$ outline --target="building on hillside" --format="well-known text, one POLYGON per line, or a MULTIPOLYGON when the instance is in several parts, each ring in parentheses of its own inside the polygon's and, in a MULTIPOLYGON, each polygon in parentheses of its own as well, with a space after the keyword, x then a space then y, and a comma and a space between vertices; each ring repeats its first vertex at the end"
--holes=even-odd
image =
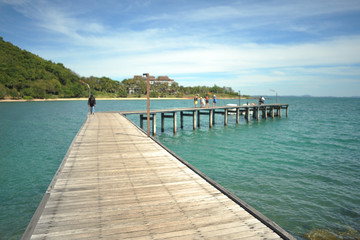
MULTIPOLYGON (((156 79, 155 76, 149 76, 149 81, 150 85, 154 85, 155 86, 161 84, 167 84, 165 85, 169 88, 165 91, 171 92, 170 88, 172 85, 176 83, 173 79, 171 79, 167 76, 158 76, 156 79)), ((141 89, 137 86, 132 86, 134 87, 128 87, 127 90, 129 94, 133 94, 140 93, 141 89)), ((133 79, 136 80, 145 80, 146 82, 146 77, 141 75, 134 75, 133 79)))
MULTIPOLYGON (((172 79, 171 79, 167 76, 160 76, 157 78, 156 78, 153 76, 149 76, 149 83, 152 85, 163 84, 167 84, 169 88, 170 87, 176 82, 172 79)), ((144 77, 140 75, 136 75, 135 74, 134 79, 141 79, 139 78, 146 80, 146 77, 144 77)))
POLYGON ((142 79, 143 81, 143 76, 139 75, 134 75, 133 79, 135 80, 142 79))
POLYGON ((175 82, 173 79, 171 79, 167 76, 159 76, 156 82, 162 84, 166 84, 169 86, 167 87, 171 87, 175 82))
POLYGON ((142 88, 136 87, 129 87, 127 88, 128 94, 131 94, 140 93, 141 89, 142 88))

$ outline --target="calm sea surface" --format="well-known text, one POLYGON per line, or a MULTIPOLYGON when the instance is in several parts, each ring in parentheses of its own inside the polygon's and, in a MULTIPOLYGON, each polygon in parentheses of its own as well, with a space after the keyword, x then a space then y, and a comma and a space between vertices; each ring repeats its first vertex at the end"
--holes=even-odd
MULTIPOLYGON (((233 116, 229 117, 228 126, 224 127, 222 115, 216 115, 216 124, 212 129, 208 129, 208 117, 201 116, 201 127, 193 132, 190 117, 186 118, 185 129, 179 129, 176 135, 172 135, 172 124, 170 120, 166 121, 165 133, 161 133, 159 127, 157 131, 159 140, 177 154, 255 208, 299 239, 303 239, 320 234, 333 235, 340 239, 360 239, 360 109, 360 99, 348 98, 294 98, 279 98, 279 102, 290 104, 288 119, 283 115, 282 119, 254 121, 247 124, 243 118, 238 126, 233 116)), ((0 239, 19 239, 22 235, 76 134, 86 119, 87 109, 87 102, 82 101, 0 103, 0 239)), ((144 110, 147 102, 142 100, 123 101, 97 101, 96 111, 144 110)), ((193 107, 192 100, 153 100, 150 107, 154 109, 184 107, 193 107)), ((219 100, 218 106, 234 103, 238 104, 238 100, 219 100)), ((139 125, 139 116, 129 116, 135 123, 139 125)), ((268 103, 275 102, 271 98, 268 103)))

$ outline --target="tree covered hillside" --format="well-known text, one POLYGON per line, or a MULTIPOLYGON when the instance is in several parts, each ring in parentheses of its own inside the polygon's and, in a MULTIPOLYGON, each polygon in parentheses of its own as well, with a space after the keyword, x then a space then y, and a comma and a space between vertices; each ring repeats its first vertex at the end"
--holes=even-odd
POLYGON ((14 98, 46 98, 55 95, 61 97, 78 97, 83 96, 86 92, 87 88, 81 84, 77 75, 70 70, 66 68, 60 63, 56 64, 50 61, 47 61, 25 50, 23 50, 0 38, 0 98, 7 96, 14 98))
MULTIPOLYGON (((55 63, 45 60, 38 56, 17 47, 10 43, 5 41, 0 36, 0 99, 7 97, 16 99, 49 98, 88 97, 88 87, 79 81, 80 77, 69 69, 65 68, 63 64, 59 63, 55 63)), ((109 79, 104 77, 100 78, 91 77, 89 78, 80 78, 84 81, 90 84, 92 93, 97 94, 120 93, 126 97, 126 93, 125 89, 120 82, 109 79)))

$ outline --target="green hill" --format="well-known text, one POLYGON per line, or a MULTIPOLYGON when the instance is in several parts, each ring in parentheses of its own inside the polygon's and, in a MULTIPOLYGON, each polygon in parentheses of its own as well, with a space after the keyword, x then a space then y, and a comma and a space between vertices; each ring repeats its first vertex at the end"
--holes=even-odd
POLYGON ((0 36, 0 98, 8 97, 15 98, 40 98, 63 97, 75 97, 86 96, 87 87, 81 84, 77 75, 70 70, 66 68, 60 63, 56 64, 50 61, 47 61, 25 50, 21 50, 21 49, 8 42, 5 42, 0 36))
POLYGON ((0 99, 9 98, 17 99, 48 98, 88 97, 88 90, 87 86, 81 83, 80 79, 90 84, 91 88, 93 94, 106 95, 114 97, 121 95, 126 97, 126 92, 124 86, 119 82, 105 77, 101 78, 92 77, 88 78, 81 78, 75 73, 60 63, 53 63, 42 58, 5 41, 0 36, 0 99))

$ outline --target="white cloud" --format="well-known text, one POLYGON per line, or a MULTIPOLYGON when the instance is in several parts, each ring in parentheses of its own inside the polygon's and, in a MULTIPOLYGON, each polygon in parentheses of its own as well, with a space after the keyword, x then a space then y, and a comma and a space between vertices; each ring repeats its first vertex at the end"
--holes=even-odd
MULTIPOLYGON (((116 76, 120 66, 125 66, 126 72, 134 72, 141 67, 160 71, 164 69, 175 74, 186 73, 227 72, 237 72, 250 69, 296 67, 332 65, 349 65, 359 63, 360 49, 360 36, 347 39, 342 38, 310 44, 284 45, 269 45, 249 44, 238 46, 234 46, 214 44, 209 44, 205 45, 201 48, 192 48, 190 46, 184 50, 171 50, 176 48, 178 43, 167 45, 160 42, 152 44, 151 40, 148 49, 145 45, 141 45, 142 52, 135 54, 127 55, 127 51, 120 48, 122 47, 114 48, 114 52, 119 53, 111 57, 99 58, 87 61, 89 65, 93 62, 101 65, 103 70, 112 76, 116 76), (162 45, 164 50, 160 50, 162 45)), ((131 46, 132 42, 119 44, 119 46, 131 46)), ((111 46, 116 46, 115 41, 111 46)))
POLYGON ((171 74, 181 76, 183 80, 196 78, 196 83, 209 84, 218 83, 241 87, 284 82, 299 82, 304 76, 318 82, 330 75, 335 75, 342 79, 350 79, 360 75, 356 65, 360 63, 360 34, 356 31, 340 37, 330 32, 316 39, 318 34, 334 27, 328 21, 309 21, 313 16, 328 18, 332 15, 340 16, 345 13, 359 11, 360 7, 356 0, 341 2, 333 0, 327 1, 268 1, 260 3, 251 1, 233 1, 225 5, 217 1, 184 6, 177 10, 176 6, 167 11, 158 11, 161 6, 154 6, 154 2, 146 2, 145 12, 141 2, 131 3, 105 1, 103 6, 91 1, 88 6, 76 6, 77 2, 36 0, 29 1, 23 0, 12 1, 0 0, 4 4, 11 4, 28 19, 36 23, 34 29, 45 32, 46 42, 42 41, 36 46, 29 50, 47 59, 62 63, 83 76, 107 76, 118 80, 145 72, 155 75, 171 74), (304 34, 311 37, 305 41, 294 39, 292 35, 285 35, 282 41, 256 41, 267 38, 270 31, 304 34), (261 33, 263 29, 268 30, 266 34, 261 33), (92 9, 95 5, 100 9, 92 9))

